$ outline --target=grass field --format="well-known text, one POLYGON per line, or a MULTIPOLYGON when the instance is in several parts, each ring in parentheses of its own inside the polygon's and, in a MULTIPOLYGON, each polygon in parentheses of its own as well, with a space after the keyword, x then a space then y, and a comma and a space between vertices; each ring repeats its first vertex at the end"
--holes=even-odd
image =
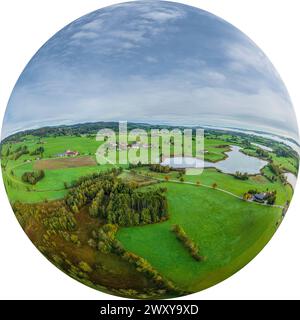
MULTIPOLYGON (((284 171, 287 171, 292 173, 296 175, 298 174, 298 164, 296 160, 297 159, 291 158, 281 157, 277 156, 274 152, 269 152, 269 155, 272 160, 273 160, 274 164, 280 168, 284 171)), ((257 156, 256 149, 250 148, 244 148, 243 151, 246 154, 252 156, 257 156)))
MULTIPOLYGON (((276 204, 280 205, 284 205, 286 201, 291 199, 293 194, 293 189, 289 184, 283 185, 279 180, 275 182, 271 182, 265 177, 261 175, 252 176, 247 180, 239 180, 230 175, 222 173, 213 168, 206 168, 201 175, 188 175, 184 176, 184 180, 187 181, 206 185, 211 186, 216 182, 218 188, 224 189, 233 193, 238 196, 242 197, 244 193, 252 189, 256 189, 262 192, 269 190, 276 190, 277 192, 276 204)), ((177 180, 178 173, 173 171, 168 174, 153 173, 146 168, 143 168, 138 171, 143 174, 164 179, 167 177, 171 180, 177 180)))
POLYGON ((266 244, 276 230, 276 222, 280 219, 281 210, 268 207, 259 207, 254 203, 247 203, 215 190, 209 190, 198 187, 171 183, 164 183, 168 190, 168 198, 170 210, 170 219, 163 223, 138 227, 121 228, 117 236, 128 250, 146 258, 157 270, 185 290, 198 291, 214 284, 226 278, 237 271, 252 259, 266 244), (196 242, 200 249, 200 254, 206 257, 205 262, 198 262, 193 259, 174 236, 170 229, 173 224, 180 224, 189 236, 196 242))
MULTIPOLYGON (((278 175, 272 182, 273 174, 267 166, 262 169, 261 174, 249 176, 247 180, 241 180, 212 168, 205 168, 201 175, 186 175, 172 170, 168 173, 151 172, 148 166, 137 166, 131 169, 126 165, 122 165, 123 171, 117 178, 142 190, 165 187, 169 208, 169 219, 163 222, 132 227, 119 227, 117 237, 125 249, 147 260, 156 271, 184 292, 195 292, 210 286, 228 277, 244 266, 260 251, 273 235, 282 219, 283 208, 293 195, 293 188, 288 184, 283 183, 278 175), (205 257, 204 261, 196 261, 171 230, 174 224, 179 225, 199 249, 199 254, 205 257), (259 192, 276 191, 275 207, 242 200, 243 194, 255 189, 259 192)), ((26 136, 22 142, 2 145, 2 174, 8 196, 11 203, 32 206, 51 206, 62 202, 53 200, 63 199, 75 181, 82 177, 109 170, 119 165, 97 163, 95 153, 102 142, 96 142, 95 137, 79 136, 64 136, 39 138, 34 136, 26 136), (45 176, 34 185, 24 182, 22 175, 43 169, 45 176), (67 150, 78 151, 80 156, 66 158, 57 156, 67 150), (29 148, 27 153, 14 160, 17 149, 25 145, 29 148), (32 153, 42 145, 44 152, 38 155, 32 153)), ((80 261, 84 261, 93 267, 93 272, 89 274, 89 279, 94 283, 104 285, 96 288, 103 290, 113 290, 117 294, 135 297, 150 297, 157 288, 149 279, 135 270, 133 266, 124 261, 115 254, 101 252, 88 244, 92 231, 98 228, 103 222, 89 216, 89 204, 74 216, 79 226, 75 232, 81 244, 77 246, 63 238, 60 234, 48 234, 42 223, 43 219, 34 220, 30 217, 25 231, 39 247, 47 245, 47 252, 50 256, 50 260, 57 259, 57 254, 62 259, 69 260, 76 270, 80 261), (39 233, 48 236, 47 241, 39 241, 39 233)), ((205 160, 216 162, 226 158, 231 145, 239 145, 247 153, 253 156, 258 156, 252 149, 244 149, 242 138, 224 134, 218 137, 210 136, 205 139, 205 160)), ((274 153, 270 153, 275 164, 285 171, 297 173, 297 159, 290 157, 277 157, 274 153)), ((155 296, 165 295, 156 291, 155 296)), ((116 155, 118 160, 120 154, 121 150, 116 155)))

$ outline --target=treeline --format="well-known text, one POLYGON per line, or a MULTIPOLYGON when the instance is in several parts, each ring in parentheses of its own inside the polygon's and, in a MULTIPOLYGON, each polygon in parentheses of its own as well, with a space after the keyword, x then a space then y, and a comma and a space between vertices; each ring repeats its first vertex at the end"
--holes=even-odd
POLYGON ((269 158, 269 152, 265 150, 264 150, 261 148, 257 148, 256 151, 256 153, 259 157, 264 158, 269 158))
POLYGON ((267 167, 269 168, 271 172, 277 176, 281 176, 279 175, 283 172, 282 171, 278 166, 273 163, 275 162, 270 162, 267 167))
POLYGON ((248 173, 244 172, 246 173, 242 173, 238 171, 236 171, 236 173, 234 175, 235 178, 241 180, 248 180, 249 178, 248 173))
POLYGON ((273 163, 275 162, 270 162, 268 166, 268 167, 270 170, 275 176, 274 176, 268 180, 275 181, 276 181, 276 177, 279 177, 280 181, 285 184, 287 180, 285 176, 284 175, 284 171, 278 166, 273 163))
POLYGON ((192 257, 196 260, 199 261, 203 261, 204 259, 199 253, 199 249, 195 243, 191 240, 185 232, 182 227, 176 224, 177 225, 173 225, 171 231, 175 234, 176 238, 180 241, 189 252, 192 257))
POLYGON ((286 157, 286 158, 290 157, 294 157, 295 153, 294 151, 293 153, 293 150, 284 146, 279 146, 275 148, 274 151, 276 155, 276 156, 281 157, 286 157))
POLYGON ((96 246, 98 250, 104 253, 110 252, 117 255, 129 263, 134 266, 137 271, 142 273, 156 285, 160 289, 166 290, 171 293, 184 294, 183 290, 180 290, 170 281, 166 279, 155 269, 152 266, 147 260, 131 252, 126 251, 122 244, 115 237, 118 227, 112 224, 106 224, 101 227, 98 232, 94 231, 92 234, 93 238, 89 240, 89 244, 93 247, 96 246))
MULTIPOLYGON (((51 136, 55 137, 64 136, 74 136, 89 135, 93 137, 96 135, 99 130, 108 128, 118 132, 119 128, 119 122, 108 122, 100 121, 102 122, 87 123, 70 125, 66 125, 46 127, 35 129, 26 130, 21 132, 16 133, 5 138, 2 142, 2 144, 9 142, 13 142, 14 143, 23 141, 26 135, 31 135, 39 137, 44 137, 51 136)), ((128 130, 144 128, 145 130, 149 129, 149 125, 134 123, 127 123, 128 130)), ((166 126, 156 126, 158 129, 163 128, 169 128, 166 126)))
POLYGON ((142 164, 139 160, 139 162, 135 164, 136 163, 129 163, 128 169, 131 169, 129 170, 134 169, 140 168, 144 166, 144 164, 142 164))
POLYGON ((11 158, 12 160, 16 160, 20 158, 22 155, 27 154, 29 153, 28 148, 25 144, 24 146, 21 146, 16 149, 13 153, 13 154, 11 158))
POLYGON ((169 173, 170 171, 170 167, 168 166, 163 166, 159 164, 152 164, 149 166, 149 170, 154 172, 163 173, 169 173))
POLYGON ((45 177, 45 174, 43 170, 37 170, 39 171, 28 172, 24 172, 21 178, 23 182, 28 183, 34 185, 39 181, 45 177))

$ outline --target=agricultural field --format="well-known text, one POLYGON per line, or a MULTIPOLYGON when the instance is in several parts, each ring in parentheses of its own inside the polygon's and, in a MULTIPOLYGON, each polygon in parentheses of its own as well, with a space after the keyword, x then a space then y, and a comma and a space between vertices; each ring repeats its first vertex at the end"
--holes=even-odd
MULTIPOLYGON (((164 298, 178 296, 202 290, 223 280, 243 267, 265 246, 281 223, 293 194, 293 186, 285 179, 284 173, 298 174, 298 156, 290 148, 271 140, 214 130, 207 130, 204 141, 204 160, 211 163, 213 167, 206 167, 200 175, 189 175, 185 169, 159 165, 98 163, 95 154, 103 142, 96 141, 96 132, 85 134, 74 132, 64 135, 59 128, 39 135, 34 131, 4 140, 1 144, 1 165, 3 179, 9 200, 19 221, 25 232, 42 253, 57 266, 75 279, 89 286, 109 293, 132 298, 164 298), (265 161, 265 166, 257 168, 257 173, 237 172, 225 173, 217 168, 219 163, 230 160, 234 152, 242 157, 247 155, 265 161), (249 140, 271 146, 269 152, 251 144, 249 140), (256 194, 267 197, 262 201, 255 201, 256 194), (240 150, 233 150, 233 146, 237 146, 240 150)), ((118 149, 115 157, 119 159, 124 150, 118 149)), ((172 144, 170 156, 175 156, 172 144)), ((130 140, 129 149, 135 144, 130 140)))

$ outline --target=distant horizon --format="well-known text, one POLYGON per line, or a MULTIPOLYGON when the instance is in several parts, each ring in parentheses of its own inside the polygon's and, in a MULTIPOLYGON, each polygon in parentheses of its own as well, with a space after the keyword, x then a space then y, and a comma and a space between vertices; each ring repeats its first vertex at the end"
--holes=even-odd
MULTIPOLYGON (((149 121, 148 122, 142 121, 127 121, 128 124, 136 124, 156 126, 187 127, 195 128, 195 127, 211 129, 212 130, 226 130, 231 131, 238 130, 242 131, 246 133, 251 131, 253 132, 276 136, 285 139, 289 139, 293 140, 296 144, 300 144, 300 140, 288 135, 281 134, 278 132, 263 131, 263 130, 252 128, 244 128, 235 126, 218 126, 211 124, 200 124, 196 125, 192 124, 179 124, 163 122, 164 123, 156 123, 149 121)), ((38 130, 44 128, 52 128, 64 126, 67 127, 78 125, 94 124, 101 123, 118 123, 124 121, 112 120, 97 120, 93 121, 73 122, 68 121, 63 123, 55 124, 51 124, 21 129, 14 132, 4 137, 1 136, 1 142, 6 139, 17 134, 24 133, 24 132, 38 130)))

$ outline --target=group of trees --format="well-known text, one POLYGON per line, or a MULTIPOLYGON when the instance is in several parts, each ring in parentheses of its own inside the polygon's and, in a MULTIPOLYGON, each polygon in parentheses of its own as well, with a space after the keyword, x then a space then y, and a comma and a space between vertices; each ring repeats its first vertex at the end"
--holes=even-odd
POLYGON ((44 151, 44 147, 41 146, 39 147, 30 153, 31 156, 37 155, 41 155, 43 154, 45 150, 44 151))
POLYGON ((277 180, 276 176, 277 177, 279 177, 280 181, 285 184, 287 180, 282 169, 279 166, 275 165, 273 161, 269 163, 268 167, 273 174, 275 175, 268 179, 273 182, 277 180))
POLYGON ((129 168, 130 169, 134 169, 143 167, 143 165, 139 160, 139 162, 135 164, 133 163, 129 163, 128 169, 129 168))
POLYGON ((37 170, 39 171, 25 172, 23 173, 22 177, 22 181, 26 183, 28 183, 34 185, 39 181, 45 177, 45 174, 43 170, 37 170))
POLYGON ((162 188, 153 190, 146 190, 142 192, 137 190, 129 184, 126 184, 118 180, 109 184, 105 184, 103 188, 101 188, 91 203, 89 210, 91 216, 100 218, 111 224, 116 224, 120 226, 126 226, 144 224, 155 223, 168 217, 168 211, 167 200, 165 196, 165 189, 162 188))
POLYGON ((244 172, 246 173, 242 173, 238 171, 236 171, 236 173, 234 175, 235 178, 241 180, 248 180, 249 178, 248 173, 244 172))
POLYGON ((269 154, 268 151, 264 150, 261 148, 257 148, 256 151, 256 153, 259 157, 264 158, 269 158, 269 154))
POLYGON ((44 178, 45 174, 43 170, 37 170, 39 171, 25 172, 23 173, 22 177, 22 181, 26 183, 28 183, 34 185, 39 181, 44 178))
POLYGON ((199 249, 195 243, 191 240, 185 232, 182 227, 177 224, 175 225, 173 225, 171 230, 176 236, 176 237, 184 246, 189 252, 194 259, 198 261, 202 261, 204 259, 203 258, 199 253, 199 249))
POLYGON ((163 166, 159 164, 152 164, 149 166, 149 170, 154 172, 163 173, 169 173, 170 171, 170 167, 168 166, 163 166))
POLYGON ((88 241, 88 243, 91 247, 96 248, 103 253, 113 252, 112 251, 114 246, 115 236, 116 233, 118 229, 118 226, 113 224, 105 224, 96 231, 94 229, 92 232, 92 236, 88 241))
POLYGON ((133 253, 126 251, 122 244, 114 237, 119 227, 113 224, 105 224, 97 231, 99 232, 93 231, 92 233, 92 237, 89 241, 89 244, 93 247, 97 247, 97 249, 104 253, 110 252, 117 255, 135 267, 137 271, 142 273, 155 283, 158 288, 167 290, 170 292, 178 292, 178 290, 173 283, 166 279, 161 276, 156 269, 155 270, 148 261, 141 257, 133 253))
POLYGON ((99 190, 103 189, 106 194, 110 187, 110 186, 116 178, 116 177, 121 171, 121 169, 113 169, 106 172, 95 173, 89 176, 85 176, 72 183, 72 187, 69 191, 65 198, 65 202, 67 206, 73 213, 77 213, 82 207, 87 205, 91 203, 94 199, 99 191, 99 190))
POLYGON ((73 214, 67 210, 64 206, 60 206, 62 207, 57 208, 54 212, 43 219, 43 223, 46 228, 49 229, 57 231, 74 231, 76 228, 76 219, 75 219, 73 214))
POLYGON ((288 157, 292 156, 292 150, 289 149, 283 146, 279 146, 275 148, 274 153, 275 151, 276 156, 281 157, 288 157))
POLYGON ((65 202, 68 208, 74 213, 78 212, 83 206, 89 205, 89 212, 92 217, 98 217, 110 224, 116 224, 121 226, 125 226, 154 223, 168 218, 168 209, 167 200, 165 194, 166 188, 138 190, 134 184, 121 181, 117 176, 121 171, 115 169, 108 172, 95 174, 90 177, 83 178, 79 182, 74 184, 74 186, 65 197, 65 202))
POLYGON ((283 172, 282 171, 277 165, 276 166, 272 160, 268 165, 268 167, 272 173, 276 175, 277 176, 281 176, 279 175, 283 172))

